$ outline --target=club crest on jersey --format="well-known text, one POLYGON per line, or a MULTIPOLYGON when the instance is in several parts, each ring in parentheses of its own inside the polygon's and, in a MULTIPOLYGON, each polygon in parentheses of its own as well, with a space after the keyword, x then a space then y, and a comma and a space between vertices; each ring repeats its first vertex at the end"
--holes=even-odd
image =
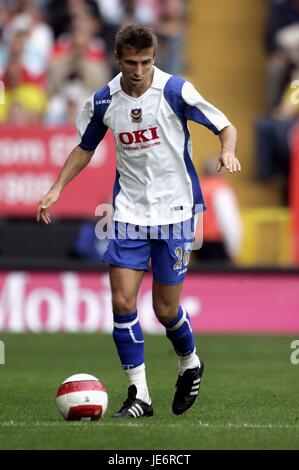
POLYGON ((133 122, 141 122, 142 120, 142 109, 140 108, 135 108, 131 110, 132 123, 133 122))

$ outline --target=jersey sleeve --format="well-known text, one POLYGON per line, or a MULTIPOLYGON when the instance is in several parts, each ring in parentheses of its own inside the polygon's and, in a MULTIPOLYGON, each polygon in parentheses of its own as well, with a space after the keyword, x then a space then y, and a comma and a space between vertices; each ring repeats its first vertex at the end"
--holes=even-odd
POLYGON ((218 109, 210 103, 203 98, 200 94, 190 82, 186 81, 183 85, 181 91, 182 98, 185 104, 184 109, 184 116, 187 120, 191 120, 200 124, 208 128, 214 132, 214 134, 219 134, 220 131, 231 124, 225 115, 218 109))
POLYGON ((94 94, 85 102, 81 110, 77 119, 77 134, 79 142, 78 144, 81 149, 88 151, 94 151, 104 137, 108 128, 103 122, 105 113, 111 101, 109 89, 108 86, 94 94))

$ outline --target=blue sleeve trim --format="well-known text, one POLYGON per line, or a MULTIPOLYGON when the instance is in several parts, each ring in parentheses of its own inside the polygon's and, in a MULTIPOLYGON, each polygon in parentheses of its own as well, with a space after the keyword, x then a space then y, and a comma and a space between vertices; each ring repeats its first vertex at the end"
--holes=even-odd
POLYGON ((110 89, 107 84, 105 87, 95 92, 93 99, 94 101, 94 112, 92 117, 82 137, 79 147, 87 151, 91 151, 95 150, 98 145, 104 137, 107 131, 108 127, 104 125, 103 120, 105 114, 111 102, 111 98, 110 89))
POLYGON ((185 108, 186 108, 185 114, 187 119, 198 123, 204 126, 209 129, 216 135, 218 135, 220 131, 218 130, 204 114, 204 113, 197 108, 186 104, 185 108))
POLYGON ((176 76, 172 76, 167 82, 164 88, 164 94, 165 98, 175 113, 182 121, 186 121, 185 112, 184 107, 185 109, 185 103, 182 97, 182 87, 185 81, 181 78, 176 76))
POLYGON ((179 118, 182 124, 185 138, 184 147, 184 160, 188 174, 191 180, 193 195, 193 215, 195 212, 197 204, 202 205, 204 211, 206 208, 203 197, 197 173, 189 154, 188 145, 190 136, 187 124, 187 119, 189 119, 188 107, 193 108, 186 104, 182 97, 182 87, 185 81, 181 78, 173 75, 168 81, 164 89, 164 97, 174 112, 179 118))
POLYGON ((189 105, 183 100, 182 95, 182 88, 185 80, 181 78, 176 76, 172 76, 168 81, 165 86, 164 91, 164 95, 167 101, 170 105, 173 110, 181 120, 185 121, 190 120, 198 123, 208 128, 215 134, 219 134, 219 131, 212 123, 204 114, 204 113, 197 108, 189 105))

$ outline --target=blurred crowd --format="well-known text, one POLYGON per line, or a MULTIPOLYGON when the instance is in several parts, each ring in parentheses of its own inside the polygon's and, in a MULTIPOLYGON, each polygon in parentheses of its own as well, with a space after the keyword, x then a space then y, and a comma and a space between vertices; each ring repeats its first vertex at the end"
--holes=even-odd
POLYGON ((183 48, 185 17, 184 0, 4 0, 0 0, 0 79, 4 85, 4 103, 0 107, 0 123, 10 123, 14 125, 30 125, 41 122, 47 125, 73 124, 84 100, 113 77, 118 71, 114 64, 113 55, 113 44, 116 31, 123 25, 138 22, 153 26, 159 36, 159 59, 155 62, 157 66, 172 74, 181 74, 184 68, 183 57, 183 48))
POLYGON ((293 131, 297 130, 299 123, 299 0, 268 0, 269 7, 267 24, 264 44, 267 58, 266 79, 266 107, 264 115, 257 120, 255 128, 256 148, 256 158, 257 178, 264 183, 276 183, 281 189, 281 203, 287 205, 289 200, 289 178, 293 131))

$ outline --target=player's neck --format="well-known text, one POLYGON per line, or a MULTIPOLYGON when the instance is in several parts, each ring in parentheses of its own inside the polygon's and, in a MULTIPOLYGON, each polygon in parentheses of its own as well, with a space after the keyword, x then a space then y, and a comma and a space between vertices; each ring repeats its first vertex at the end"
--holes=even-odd
POLYGON ((137 98, 144 94, 150 87, 153 81, 154 69, 153 69, 147 80, 139 86, 138 85, 134 85, 129 82, 125 80, 123 76, 121 78, 121 85, 122 89, 126 94, 135 98, 137 98))

